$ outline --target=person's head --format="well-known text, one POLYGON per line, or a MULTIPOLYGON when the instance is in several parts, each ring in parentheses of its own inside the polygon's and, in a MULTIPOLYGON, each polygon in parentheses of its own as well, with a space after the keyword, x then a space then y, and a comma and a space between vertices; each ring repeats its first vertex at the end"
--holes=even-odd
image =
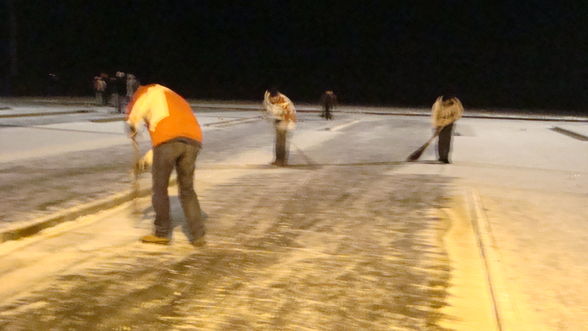
POLYGON ((144 72, 135 74, 135 78, 140 82, 140 85, 148 85, 157 84, 166 85, 167 87, 166 83, 162 77, 158 72, 150 71, 146 71, 144 72))
POLYGON ((279 91, 275 88, 270 88, 269 90, 268 88, 269 95, 269 99, 270 103, 279 103, 280 101, 280 95, 279 91))
POLYGON ((455 98, 457 93, 455 87, 450 85, 451 86, 447 86, 442 92, 444 93, 440 94, 443 96, 443 101, 446 101, 455 98))
POLYGON ((277 88, 273 87, 269 89, 268 88, 269 96, 271 97, 275 97, 279 96, 279 92, 277 88))

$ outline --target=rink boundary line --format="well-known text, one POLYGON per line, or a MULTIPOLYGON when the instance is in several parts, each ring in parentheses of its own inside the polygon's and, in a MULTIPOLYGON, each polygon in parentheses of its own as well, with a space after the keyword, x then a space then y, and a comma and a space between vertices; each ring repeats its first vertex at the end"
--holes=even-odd
MULTIPOLYGON (((388 165, 392 166, 405 164, 405 161, 376 161, 374 162, 341 163, 310 163, 289 164, 286 166, 281 167, 268 164, 213 164, 197 165, 197 170, 233 170, 256 169, 281 170, 296 169, 312 169, 320 167, 344 167, 367 166, 384 166, 388 165)), ((439 162, 430 162, 436 164, 439 162)))
MULTIPOLYGON (((577 115, 575 114, 559 115, 540 114, 534 115, 522 114, 518 115, 517 112, 523 110, 518 108, 493 108, 489 109, 483 108, 474 108, 466 112, 463 117, 468 118, 525 120, 542 121, 575 122, 588 122, 588 116, 577 115), (511 115, 502 115, 503 112, 508 114, 510 110, 511 115)), ((333 111, 336 113, 352 113, 382 115, 415 116, 421 116, 430 117, 430 106, 385 106, 342 104, 333 111), (360 109, 365 107, 366 111, 358 111, 349 109, 360 109), (390 109, 389 111, 376 109, 390 109)), ((219 110, 236 111, 264 111, 261 102, 228 100, 226 101, 220 100, 209 102, 201 102, 196 99, 188 99, 188 103, 196 110, 210 110, 215 111, 219 110)), ((73 100, 75 101, 56 99, 24 98, 29 102, 33 105, 24 105, 33 107, 37 104, 53 106, 55 105, 64 106, 77 105, 85 107, 102 107, 96 105, 95 101, 73 100)), ((300 103, 297 107, 297 112, 306 113, 317 113, 322 111, 320 107, 312 103, 300 103)), ((21 98, 3 98, 9 102, 19 101, 21 98)))
POLYGON ((201 126, 214 128, 217 127, 222 127, 235 125, 245 123, 254 122, 262 119, 264 117, 260 116, 254 116, 256 117, 251 117, 241 118, 235 119, 225 120, 204 124, 201 126))
POLYGON ((29 113, 7 114, 0 114, 0 118, 8 118, 29 117, 49 116, 56 115, 79 114, 95 113, 97 111, 93 110, 88 110, 66 111, 55 112, 37 113, 29 113))
MULTIPOLYGON (((566 117, 552 117, 548 115, 541 117, 542 115, 531 116, 529 115, 499 115, 467 113, 462 116, 464 118, 491 119, 510 120, 548 121, 563 122, 588 122, 588 118, 576 117, 564 118, 566 117)), ((379 111, 354 111, 341 109, 332 111, 334 113, 358 114, 373 115, 405 116, 424 117, 431 117, 430 111, 417 112, 379 111)), ((227 107, 211 105, 201 106, 196 106, 198 104, 190 104, 195 106, 196 109, 208 110, 245 111, 265 111, 259 107, 243 107, 235 106, 227 107)), ((318 107, 304 107, 307 109, 297 109, 296 111, 300 113, 320 113, 322 110, 318 107)), ((350 107, 356 108, 354 105, 350 107)))
MULTIPOLYGON (((462 116, 463 118, 486 119, 509 120, 541 121, 550 122, 569 122, 588 123, 588 118, 578 116, 568 117, 554 117, 547 115, 544 116, 540 115, 533 116, 527 115, 499 115, 467 113, 462 116)), ((377 111, 345 110, 334 110, 333 114, 337 113, 344 114, 360 114, 365 115, 388 116, 426 117, 431 116, 429 111, 417 112, 377 111)), ((58 112, 42 113, 0 114, 0 118, 10 118, 25 117, 76 114, 97 112, 97 110, 88 110, 58 112)), ((204 111, 248 111, 263 112, 264 110, 259 107, 242 108, 236 107, 209 106, 201 107, 196 106, 194 111, 198 114, 198 110, 204 111)), ((313 108, 309 107, 308 109, 298 109, 297 113, 319 113, 322 111, 318 108, 313 108)), ((105 122, 123 120, 118 118, 113 118, 109 119, 97 119, 96 122, 105 122)))
MULTIPOLYGON (((575 122, 588 123, 588 118, 570 118, 542 117, 538 116, 534 117, 530 116, 514 115, 515 116, 499 115, 493 115, 471 114, 464 114, 462 118, 484 119, 495 120, 514 120, 533 121, 556 122, 575 122)), ((356 113, 366 115, 387 115, 396 116, 419 117, 429 117, 432 115, 429 113, 399 113, 371 112, 361 112, 355 112, 345 111, 344 113, 356 113)))
POLYGON ((63 132, 68 132, 85 133, 96 134, 115 135, 120 136, 126 134, 123 132, 117 132, 99 131, 85 130, 73 129, 69 129, 49 127, 45 127, 37 125, 30 125, 32 126, 24 125, 1 124, 0 123, 0 127, 15 128, 35 129, 40 130, 58 131, 63 132))
POLYGON ((588 137, 582 134, 566 129, 556 126, 551 128, 552 131, 559 133, 577 140, 582 141, 588 141, 588 137))
POLYGON ((338 125, 334 127, 328 127, 323 130, 330 131, 338 131, 356 124, 362 121, 360 120, 355 120, 353 121, 352 121, 338 125))
MULTIPOLYGON (((34 235, 45 229, 55 226, 62 223, 66 222, 104 210, 116 207, 122 204, 151 194, 151 185, 145 185, 143 181, 140 185, 142 188, 136 193, 131 189, 105 197, 99 200, 87 203, 63 210, 53 214, 45 216, 13 226, 9 226, 5 229, 0 229, 0 244, 8 241, 15 240, 34 235)), ((172 177, 169 182, 169 186, 174 186, 177 182, 176 177, 172 177)))
MULTIPOLYGON (((496 164, 484 162, 462 161, 455 163, 454 161, 453 165, 458 166, 474 168, 495 169, 513 169, 523 171, 538 171, 556 173, 564 174, 571 173, 584 174, 588 174, 588 171, 583 171, 564 169, 557 169, 541 168, 524 166, 512 165, 496 164)), ((417 161, 413 163, 437 163, 434 161, 429 162, 425 161, 417 161)))
POLYGON ((486 215, 479 193, 476 189, 471 188, 467 195, 468 206, 470 219, 479 247, 481 257, 483 261, 489 287, 498 330, 503 331, 518 330, 517 327, 520 326, 518 315, 518 311, 510 295, 504 279, 504 273, 501 267, 499 254, 496 247, 496 242, 492 234, 490 223, 486 215))

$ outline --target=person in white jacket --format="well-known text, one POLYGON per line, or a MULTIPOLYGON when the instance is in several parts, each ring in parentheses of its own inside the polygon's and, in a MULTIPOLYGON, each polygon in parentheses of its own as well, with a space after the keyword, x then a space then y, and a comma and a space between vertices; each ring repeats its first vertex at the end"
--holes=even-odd
POLYGON ((294 105, 290 99, 276 89, 273 88, 266 91, 264 95, 264 100, 263 104, 270 118, 274 119, 274 125, 276 133, 275 150, 275 159, 272 165, 281 166, 286 166, 288 157, 287 148, 287 138, 288 132, 294 130, 296 121, 296 111, 294 105))
POLYGON ((438 96, 432 107, 432 123, 434 130, 440 130, 438 138, 438 160, 443 163, 450 163, 449 157, 451 146, 452 131, 454 124, 462 115, 464 110, 461 102, 458 98, 451 95, 438 96))

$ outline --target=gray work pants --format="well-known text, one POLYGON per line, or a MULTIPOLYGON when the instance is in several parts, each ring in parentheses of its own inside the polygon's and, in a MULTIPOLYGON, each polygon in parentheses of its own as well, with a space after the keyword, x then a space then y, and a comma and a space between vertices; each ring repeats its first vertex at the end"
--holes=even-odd
POLYGON ((276 133, 275 150, 275 162, 279 164, 286 164, 288 158, 287 137, 288 131, 281 126, 281 121, 276 120, 274 125, 276 133))
POLYGON ((200 146, 194 141, 189 139, 179 138, 156 146, 153 150, 152 181, 153 188, 152 201, 156 216, 155 221, 155 234, 160 237, 168 237, 171 231, 170 204, 168 193, 168 187, 171 173, 176 168, 179 196, 188 227, 192 234, 194 239, 197 239, 204 234, 204 229, 199 202, 194 187, 193 182, 196 158, 200 150, 200 146))
POLYGON ((454 124, 452 123, 442 128, 440 132, 438 139, 438 157, 439 161, 445 162, 449 162, 449 157, 451 146, 452 131, 454 124))
POLYGON ((332 117, 331 111, 332 105, 329 103, 325 103, 323 106, 323 112, 325 119, 329 120, 333 118, 332 117))

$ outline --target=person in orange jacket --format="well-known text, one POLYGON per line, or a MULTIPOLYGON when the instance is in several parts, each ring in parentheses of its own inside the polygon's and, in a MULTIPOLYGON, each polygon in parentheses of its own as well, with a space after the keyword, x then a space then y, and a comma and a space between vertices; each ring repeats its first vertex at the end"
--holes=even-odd
POLYGON ((145 124, 150 134, 153 150, 152 179, 152 204, 155 211, 155 229, 154 234, 143 236, 140 240, 146 243, 169 244, 172 229, 170 214, 170 203, 168 193, 168 186, 171 174, 175 167, 177 176, 180 201, 192 236, 191 240, 194 245, 198 246, 204 243, 205 228, 203 223, 200 205, 195 191, 193 182, 196 158, 202 146, 202 130, 196 117, 187 101, 175 92, 164 86, 157 84, 139 86, 127 108, 127 121, 130 137, 134 139, 141 124, 145 124))

